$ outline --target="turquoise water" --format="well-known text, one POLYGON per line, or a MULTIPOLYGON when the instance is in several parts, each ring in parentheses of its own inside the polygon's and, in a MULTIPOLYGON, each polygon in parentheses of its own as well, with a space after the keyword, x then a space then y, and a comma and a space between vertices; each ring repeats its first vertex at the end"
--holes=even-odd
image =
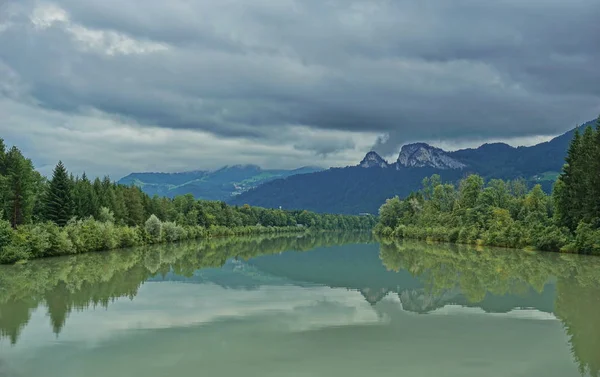
POLYGON ((461 247, 415 243, 378 244, 366 235, 327 235, 322 236, 245 238, 36 261, 24 266, 0 267, 0 376, 7 376, 235 376, 561 376, 597 375, 600 365, 600 261, 596 258, 499 250, 477 250, 461 247))

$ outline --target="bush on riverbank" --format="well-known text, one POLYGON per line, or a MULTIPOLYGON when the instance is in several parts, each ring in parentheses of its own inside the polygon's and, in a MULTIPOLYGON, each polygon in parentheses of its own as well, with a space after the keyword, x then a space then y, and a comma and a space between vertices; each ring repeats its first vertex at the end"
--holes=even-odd
POLYGON ((225 236, 276 233, 304 232, 306 228, 296 227, 280 227, 246 226, 233 227, 213 226, 206 228, 202 226, 179 225, 174 222, 163 222, 153 215, 146 222, 143 227, 139 226, 131 227, 123 225, 117 225, 111 221, 98 221, 91 217, 81 220, 72 219, 62 228, 51 222, 24 225, 13 230, 8 221, 0 220, 0 264, 14 263, 18 261, 44 257, 77 254, 161 243, 172 243, 186 240, 225 236))

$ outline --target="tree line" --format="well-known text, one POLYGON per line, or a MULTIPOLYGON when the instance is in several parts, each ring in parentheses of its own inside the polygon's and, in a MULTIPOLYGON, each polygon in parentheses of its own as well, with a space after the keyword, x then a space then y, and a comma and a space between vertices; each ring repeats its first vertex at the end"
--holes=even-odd
POLYGON ((380 219, 375 229, 377 233, 386 236, 421 239, 435 241, 519 248, 531 248, 547 251, 560 251, 593 254, 600 254, 600 117, 595 128, 588 126, 582 133, 577 130, 569 148, 565 163, 551 195, 546 195, 539 184, 529 190, 525 181, 521 179, 510 181, 495 179, 485 182, 479 175, 470 175, 456 184, 444 183, 437 174, 423 180, 423 188, 402 200, 397 197, 388 200, 380 209, 380 219))
POLYGON ((117 184, 108 177, 89 179, 85 173, 80 177, 71 175, 61 161, 56 165, 51 179, 47 179, 34 169, 32 161, 24 156, 17 147, 7 148, 0 138, 0 263, 10 263, 23 259, 112 249, 153 243, 168 242, 213 236, 290 231, 301 231, 308 228, 328 230, 371 229, 375 222, 373 217, 321 214, 305 211, 290 211, 243 206, 230 206, 223 202, 196 200, 191 194, 170 198, 156 196, 150 197, 137 187, 117 184))

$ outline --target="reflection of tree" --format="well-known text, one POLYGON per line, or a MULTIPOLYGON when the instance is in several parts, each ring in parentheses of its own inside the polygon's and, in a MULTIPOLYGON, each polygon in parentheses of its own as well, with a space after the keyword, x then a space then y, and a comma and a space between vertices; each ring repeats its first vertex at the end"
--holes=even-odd
POLYGON ((571 350, 582 375, 588 373, 592 376, 596 377, 600 376, 600 288, 597 281, 594 285, 585 286, 575 279, 561 279, 558 283, 559 289, 556 304, 556 313, 563 323, 571 345, 571 350))
POLYGON ((530 287, 541 293, 551 276, 561 275, 561 264, 557 262, 557 255, 552 255, 489 249, 477 250, 467 246, 449 245, 431 245, 424 243, 403 241, 381 244, 380 257, 387 269, 397 271, 404 268, 412 274, 421 278, 431 294, 440 294, 449 290, 460 289, 470 301, 475 303, 483 300, 487 293, 498 295, 514 294, 521 295, 527 292, 530 287))
POLYGON ((587 373, 594 377, 600 377, 600 258, 572 255, 537 253, 496 249, 474 249, 467 246, 430 244, 405 241, 388 241, 381 244, 380 257, 387 269, 397 271, 405 269, 424 281, 428 290, 436 297, 440 297, 446 292, 457 289, 463 292, 469 301, 476 303, 482 301, 488 293, 499 295, 514 294, 518 295, 527 291, 530 287, 541 293, 545 285, 553 277, 557 279, 557 293, 554 312, 562 322, 569 339, 573 355, 583 376, 587 373))
POLYGON ((346 233, 324 232, 304 235, 268 235, 244 238, 217 238, 198 243, 188 243, 176 245, 166 245, 105 253, 93 253, 61 258, 33 261, 25 265, 0 266, 0 337, 8 337, 13 344, 17 342, 20 333, 29 321, 31 313, 41 304, 46 306, 51 325, 55 333, 59 334, 72 310, 81 310, 94 306, 108 307, 110 302, 121 297, 135 297, 142 283, 153 276, 164 275, 172 271, 180 275, 190 277, 198 269, 209 267, 220 267, 230 258, 248 259, 260 255, 277 253, 289 250, 306 251, 317 247, 350 243, 361 243, 370 242, 370 233, 346 233))

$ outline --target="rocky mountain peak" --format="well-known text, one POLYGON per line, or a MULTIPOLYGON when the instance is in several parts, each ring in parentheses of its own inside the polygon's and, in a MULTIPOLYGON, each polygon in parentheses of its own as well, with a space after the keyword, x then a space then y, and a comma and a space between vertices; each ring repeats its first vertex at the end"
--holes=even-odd
POLYGON ((362 161, 360 162, 360 166, 364 168, 371 168, 373 167, 386 168, 388 167, 388 163, 377 153, 373 151, 369 151, 366 155, 362 161))
POLYGON ((451 157, 443 150, 429 145, 425 143, 415 143, 413 144, 404 145, 402 148, 396 164, 396 168, 409 167, 431 167, 439 169, 461 169, 466 167, 466 165, 451 157))

